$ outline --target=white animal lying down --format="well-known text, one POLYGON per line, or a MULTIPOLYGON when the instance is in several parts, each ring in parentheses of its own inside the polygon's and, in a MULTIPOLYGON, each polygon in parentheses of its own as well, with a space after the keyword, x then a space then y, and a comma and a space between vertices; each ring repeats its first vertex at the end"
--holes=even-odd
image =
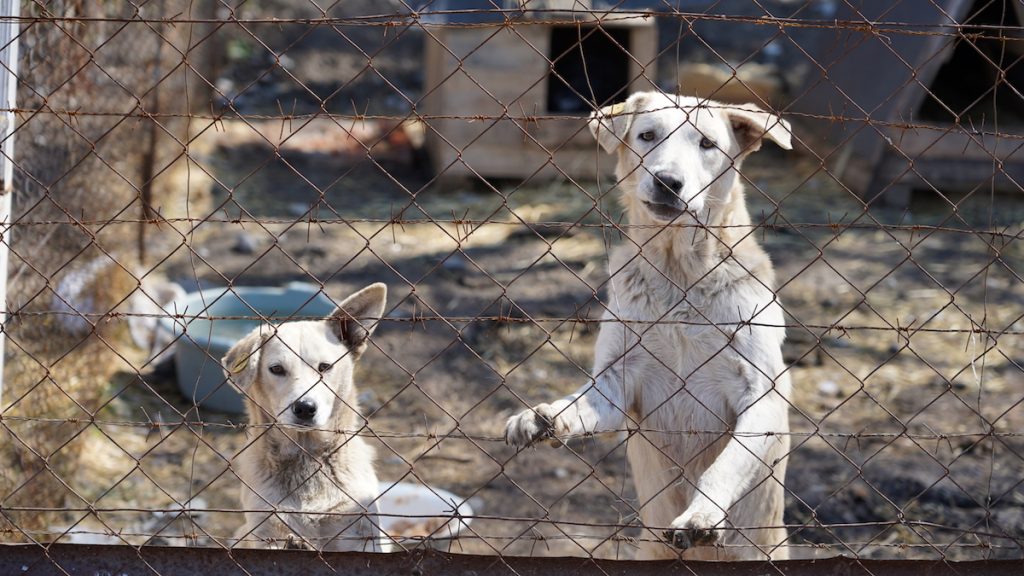
POLYGON ((633 428, 627 448, 644 526, 650 527, 638 555, 643 558, 677 557, 681 548, 685 559, 756 559, 788 557, 782 524, 784 475, 789 445, 787 413, 790 382, 781 354, 784 332, 782 311, 774 293, 773 265, 754 237, 738 171, 742 160, 766 139, 790 150, 789 123, 752 105, 731 106, 653 92, 633 94, 622 104, 605 108, 591 116, 589 127, 604 150, 617 156, 616 175, 630 225, 627 239, 610 258, 609 308, 597 341, 592 381, 565 398, 533 407, 509 419, 505 439, 521 447, 542 439, 633 428))
POLYGON ((288 322, 276 327, 262 325, 236 344, 221 361, 234 385, 245 394, 250 426, 250 443, 239 453, 233 465, 242 482, 241 500, 246 512, 246 522, 235 535, 241 545, 251 545, 253 538, 284 545, 333 551, 357 550, 382 551, 383 542, 375 505, 379 494, 371 447, 353 433, 365 423, 358 411, 353 369, 386 305, 386 285, 378 283, 368 286, 342 302, 325 320, 288 322))

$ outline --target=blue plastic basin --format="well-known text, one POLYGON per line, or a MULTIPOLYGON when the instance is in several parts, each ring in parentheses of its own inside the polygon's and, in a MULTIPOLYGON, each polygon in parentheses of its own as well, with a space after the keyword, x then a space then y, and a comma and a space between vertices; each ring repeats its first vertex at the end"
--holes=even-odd
POLYGON ((168 308, 181 317, 160 318, 160 327, 176 337, 174 354, 178 386, 185 398, 206 409, 224 412, 244 413, 243 399, 226 379, 219 361, 233 345, 261 323, 260 315, 276 323, 293 320, 320 319, 330 314, 336 306, 316 285, 295 282, 282 287, 236 287, 230 290, 221 288, 190 293, 172 303, 168 308), (243 319, 226 319, 221 317, 246 317, 243 319))

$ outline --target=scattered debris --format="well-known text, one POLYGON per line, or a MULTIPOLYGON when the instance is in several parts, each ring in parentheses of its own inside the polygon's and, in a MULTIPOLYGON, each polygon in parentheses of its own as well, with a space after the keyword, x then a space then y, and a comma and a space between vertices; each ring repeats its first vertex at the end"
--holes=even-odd
POLYGON ((235 237, 235 242, 231 250, 237 254, 248 255, 255 253, 257 246, 257 241, 251 234, 245 231, 240 231, 235 237))

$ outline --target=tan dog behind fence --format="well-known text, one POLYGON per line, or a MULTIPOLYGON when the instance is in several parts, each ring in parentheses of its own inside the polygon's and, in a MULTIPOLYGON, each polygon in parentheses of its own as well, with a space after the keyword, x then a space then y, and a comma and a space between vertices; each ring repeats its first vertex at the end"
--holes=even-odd
POLYGON ((784 337, 783 315, 774 293, 775 282, 772 264, 754 237, 739 170, 743 159, 768 139, 786 149, 791 149, 789 123, 753 106, 729 106, 694 98, 645 91, 593 114, 589 126, 602 149, 617 156, 616 176, 629 221, 628 238, 610 257, 609 307, 596 344, 593 380, 565 398, 536 406, 508 419, 506 440, 522 447, 544 438, 633 429, 627 447, 645 532, 638 557, 659 558, 681 556, 692 559, 786 559, 783 482, 789 445, 787 413, 790 382, 780 350, 784 337))
POLYGON ((320 321, 299 321, 257 328, 231 348, 221 362, 235 386, 245 395, 252 440, 235 458, 236 472, 242 481, 241 498, 247 520, 235 535, 239 545, 252 546, 261 540, 271 546, 309 548, 332 551, 382 551, 385 547, 379 526, 377 502, 379 491, 371 447, 355 433, 364 423, 358 411, 354 367, 385 308, 386 285, 378 283, 366 287, 343 301, 331 315, 320 321))

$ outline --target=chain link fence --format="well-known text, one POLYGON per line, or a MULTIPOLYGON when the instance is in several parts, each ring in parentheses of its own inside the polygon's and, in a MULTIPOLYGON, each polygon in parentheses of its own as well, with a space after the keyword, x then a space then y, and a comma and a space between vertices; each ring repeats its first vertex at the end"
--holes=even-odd
MULTIPOLYGON (((24 568, 72 572, 81 559, 62 545, 105 544, 195 547, 239 553, 245 548, 400 551, 432 548, 465 555, 465 566, 521 573, 565 571, 564 556, 588 558, 590 570, 616 571, 606 560, 693 560, 761 559, 769 573, 808 568, 791 560, 847 556, 844 570, 886 573, 902 565, 875 560, 934 561, 938 573, 966 560, 1020 559, 1024 532, 1024 345, 1021 340, 1024 98, 1024 8, 1018 1, 952 0, 889 5, 841 0, 747 2, 682 0, 608 2, 168 0, 100 2, 34 0, 3 18, 19 48, 14 130, 3 155, 13 166, 3 380, 0 396, 0 539, 43 551, 50 559, 24 568), (711 199, 659 218, 635 196, 645 186, 678 196, 706 170, 696 143, 725 160, 694 193, 711 199), (701 498, 722 518, 673 523, 701 498), (727 288, 743 282, 762 299, 752 311, 727 288), (693 137, 693 150, 660 160, 675 138, 693 137), (284 321, 325 318, 341 306, 334 320, 295 331, 284 321), (289 388, 271 379, 292 372, 307 376, 289 388), (703 476, 722 454, 717 485, 703 476), (696 98, 663 104, 660 93, 696 98), (621 130, 624 117, 647 129, 621 130), (713 197, 728 177, 738 186, 713 197)), ((174 554, 138 567, 163 574, 174 554)), ((230 554, 219 559, 246 573, 260 572, 230 554)), ((8 547, 13 567, 25 549, 8 547)))

